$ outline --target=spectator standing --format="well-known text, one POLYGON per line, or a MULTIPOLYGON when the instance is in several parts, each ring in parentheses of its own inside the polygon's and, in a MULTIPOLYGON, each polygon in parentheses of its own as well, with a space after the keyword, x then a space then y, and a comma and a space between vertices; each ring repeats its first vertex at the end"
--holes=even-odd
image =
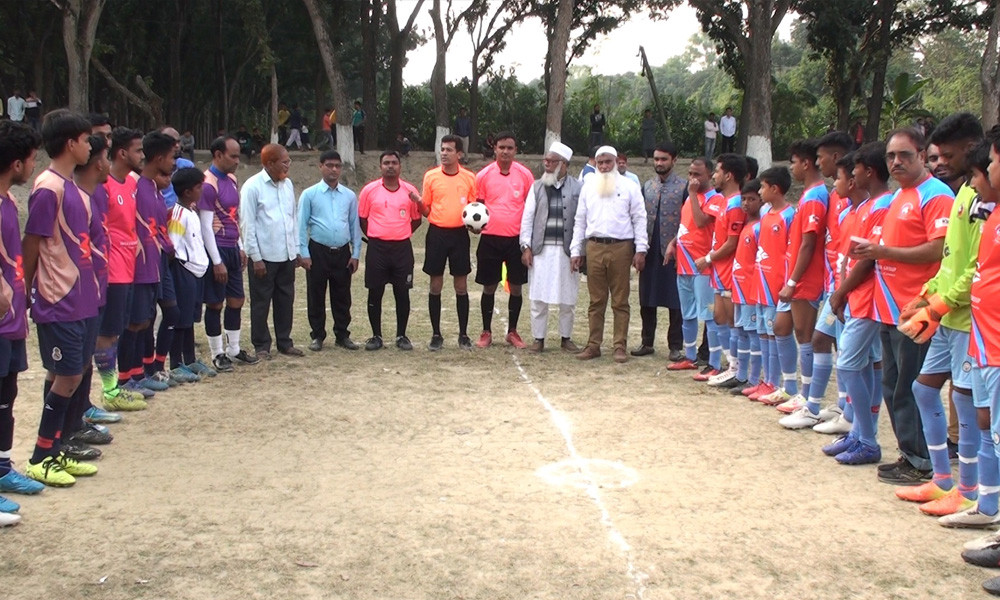
POLYGON ((25 115, 27 122, 35 131, 40 132, 42 111, 42 102, 37 96, 36 91, 29 91, 28 97, 25 100, 25 115))
POLYGON ((737 127, 737 122, 736 118, 733 114, 733 109, 730 107, 726 107, 724 116, 720 119, 719 130, 722 136, 722 142, 721 153, 731 153, 735 152, 735 142, 737 127))
POLYGON ((179 141, 180 145, 181 155, 187 158, 193 162, 194 160, 195 138, 190 130, 185 130, 181 136, 179 141))
POLYGON ((648 164, 648 159, 652 157, 656 144, 656 122, 653 117, 650 109, 645 109, 641 125, 641 143, 644 160, 644 164, 648 164))
POLYGON ((11 97, 7 101, 7 107, 8 117, 13 121, 20 122, 24 121, 25 117, 26 101, 21 95, 20 90, 15 89, 11 97))
POLYGON ((324 137, 317 140, 317 148, 321 148, 325 142, 329 150, 334 150, 337 148, 333 134, 333 123, 332 119, 335 114, 329 106, 324 109, 322 120, 322 129, 324 137))
POLYGON ((290 132, 287 140, 285 144, 286 148, 291 148, 292 145, 296 145, 297 149, 301 150, 305 147, 301 136, 303 124, 303 117, 298 105, 293 105, 292 111, 287 122, 290 132))
POLYGON ((704 156, 710 159, 714 156, 717 137, 720 128, 718 123, 716 113, 710 112, 707 118, 704 122, 704 127, 705 149, 704 156))
MULTIPOLYGON (((455 122, 454 134, 462 139, 463 147, 467 150, 471 148, 470 144, 471 128, 471 119, 468 117, 466 109, 463 107, 459 109, 459 112, 455 122)), ((463 158, 463 162, 467 162, 468 160, 467 156, 463 158)))
MULTIPOLYGON (((278 144, 284 144, 288 138, 288 121, 291 114, 287 107, 284 103, 280 103, 277 115, 278 137, 278 144)), ((225 132, 219 132, 219 136, 225 135, 225 132)))
POLYGON ((354 111, 352 117, 352 124, 355 148, 362 154, 364 154, 364 139, 366 116, 365 112, 360 101, 354 101, 354 111))
POLYGON ((603 129, 606 123, 605 117, 601 111, 599 104, 594 104, 593 112, 590 116, 590 131, 588 143, 589 147, 598 147, 604 144, 604 140, 603 129))

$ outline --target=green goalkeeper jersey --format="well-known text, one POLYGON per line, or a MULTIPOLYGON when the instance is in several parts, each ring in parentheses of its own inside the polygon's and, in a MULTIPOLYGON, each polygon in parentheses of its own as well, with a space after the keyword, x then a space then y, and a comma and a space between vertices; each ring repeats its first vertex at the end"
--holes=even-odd
POLYGON ((978 197, 973 188, 966 183, 958 191, 950 213, 947 232, 944 240, 943 255, 938 273, 926 285, 928 294, 938 294, 952 310, 941 319, 941 325, 954 330, 969 332, 971 328, 970 290, 975 271, 983 221, 977 217, 974 202, 978 197))

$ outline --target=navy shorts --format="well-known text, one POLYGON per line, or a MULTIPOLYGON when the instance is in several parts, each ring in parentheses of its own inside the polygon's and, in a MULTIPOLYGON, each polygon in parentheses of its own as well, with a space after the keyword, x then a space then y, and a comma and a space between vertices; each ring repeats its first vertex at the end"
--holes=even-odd
POLYGON ((511 237, 488 235, 481 235, 477 249, 477 266, 476 283, 486 286, 497 284, 502 280, 503 262, 507 265, 507 279, 510 284, 521 285, 527 283, 528 272, 527 268, 521 261, 522 253, 519 246, 519 239, 516 235, 511 237))
POLYGON ((157 288, 156 300, 160 303, 164 303, 168 305, 172 303, 176 303, 177 295, 174 285, 173 278, 169 265, 173 262, 165 253, 161 254, 160 277, 160 281, 157 288))
POLYGON ((401 286, 406 289, 412 289, 415 260, 410 239, 395 241, 382 240, 369 237, 365 263, 365 287, 370 289, 383 287, 389 284, 397 287, 401 286))
POLYGON ((228 298, 237 298, 241 299, 245 297, 243 277, 243 269, 241 263, 239 247, 219 247, 218 250, 223 264, 227 267, 228 278, 226 284, 220 284, 215 281, 211 266, 204 276, 204 300, 206 304, 221 304, 228 298))
POLYGON ((156 302, 157 293, 159 284, 155 283, 137 283, 132 285, 132 295, 130 305, 130 311, 129 324, 140 324, 155 318, 156 302))
POLYGON ((96 333, 97 328, 93 326, 92 319, 66 322, 38 323, 37 330, 39 347, 42 363, 45 369, 56 374, 65 376, 82 375, 89 361, 89 356, 93 351, 93 341, 90 342, 90 352, 84 352, 92 333, 96 333))
POLYGON ((104 307, 99 331, 99 335, 103 337, 115 337, 121 335, 129 321, 132 288, 132 284, 109 284, 107 290, 107 302, 104 307))
POLYGON ((427 232, 425 246, 425 258, 422 270, 427 274, 433 276, 443 276, 445 269, 445 264, 449 265, 451 275, 457 277, 468 275, 471 271, 470 242, 469 234, 465 227, 445 228, 430 224, 427 232))
POLYGON ((171 265, 172 275, 177 295, 177 305, 179 312, 179 317, 175 327, 181 329, 192 328, 194 323, 200 320, 202 301, 204 294, 204 277, 209 276, 197 277, 185 267, 182 261, 176 260, 171 265))
POLYGON ((11 374, 15 374, 27 370, 26 344, 24 339, 16 340, 9 340, 4 338, 0 338, 0 378, 4 378, 11 374))

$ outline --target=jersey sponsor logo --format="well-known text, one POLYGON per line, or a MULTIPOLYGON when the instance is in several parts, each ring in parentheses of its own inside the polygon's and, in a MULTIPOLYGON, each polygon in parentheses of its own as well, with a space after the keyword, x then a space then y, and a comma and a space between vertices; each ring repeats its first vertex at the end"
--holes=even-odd
POLYGON ((52 359, 57 362, 61 361, 63 356, 61 349, 58 347, 53 347, 51 354, 52 359))
POLYGON ((739 223, 733 223, 730 228, 731 228, 732 231, 739 231, 741 228, 741 224, 739 223))
POLYGON ((934 224, 935 228, 946 228, 949 223, 949 217, 943 217, 935 220, 934 224))
POLYGON ((819 223, 819 217, 816 215, 810 215, 808 218, 808 223, 819 223))
POLYGON ((900 212, 899 217, 902 218, 906 217, 911 211, 913 207, 911 204, 907 204, 905 205, 904 205, 900 212))
POLYGON ((681 224, 678 229, 678 232, 677 237, 679 238, 684 236, 688 234, 689 232, 688 228, 683 224, 681 224))

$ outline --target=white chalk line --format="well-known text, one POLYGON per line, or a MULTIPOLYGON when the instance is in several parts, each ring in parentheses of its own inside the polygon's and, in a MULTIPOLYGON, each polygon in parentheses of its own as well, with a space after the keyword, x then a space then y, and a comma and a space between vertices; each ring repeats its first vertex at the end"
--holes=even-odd
POLYGON ((547 411, 553 423, 559 431, 563 438, 572 461, 576 464, 586 485, 584 489, 597 508, 601 516, 600 522, 604 527, 610 540, 619 550, 625 559, 627 576, 637 586, 633 597, 639 600, 643 598, 649 576, 635 567, 632 548, 625 538, 617 528, 602 498, 597 479, 589 469, 588 462, 578 454, 573 441, 570 422, 564 414, 554 407, 533 382, 516 354, 509 352, 522 380, 529 386, 537 399, 547 411))

